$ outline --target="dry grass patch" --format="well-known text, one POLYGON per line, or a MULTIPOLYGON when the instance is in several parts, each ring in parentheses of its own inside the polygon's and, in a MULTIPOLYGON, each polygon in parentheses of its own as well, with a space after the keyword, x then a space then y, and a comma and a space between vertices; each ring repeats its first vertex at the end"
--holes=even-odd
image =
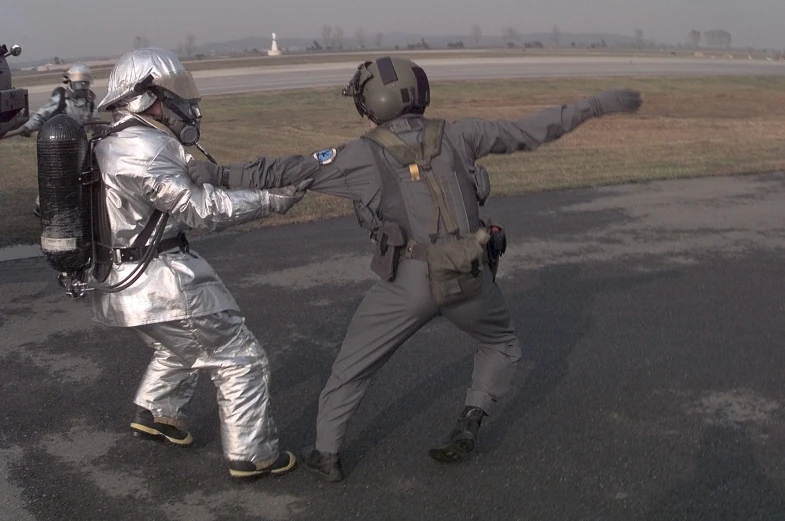
MULTIPOLYGON (((440 82, 433 85, 433 105, 428 115, 450 119, 466 116, 493 118, 514 118, 614 87, 629 86, 643 91, 645 102, 640 114, 632 116, 617 116, 591 121, 576 131, 533 153, 489 157, 482 161, 491 172, 494 195, 658 179, 768 171, 785 168, 785 78, 710 77, 706 78, 633 78, 440 82)), ((275 156, 308 153, 348 141, 368 129, 356 113, 351 100, 339 96, 340 89, 326 88, 212 97, 204 99, 204 145, 221 162, 245 161, 259 155, 275 156)), ((0 141, 0 221, 3 230, 0 245, 38 241, 38 222, 31 213, 36 191, 35 164, 35 141, 18 138, 0 141)), ((287 216, 250 223, 247 228, 351 213, 349 203, 312 193, 287 216)))

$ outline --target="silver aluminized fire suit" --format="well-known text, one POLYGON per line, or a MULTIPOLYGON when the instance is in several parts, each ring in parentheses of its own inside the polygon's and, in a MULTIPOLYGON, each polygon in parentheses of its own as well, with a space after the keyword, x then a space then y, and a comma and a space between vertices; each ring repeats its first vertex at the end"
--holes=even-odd
POLYGON ((64 113, 82 123, 89 120, 100 119, 94 100, 95 95, 92 91, 88 91, 87 97, 78 95, 68 86, 65 86, 55 89, 47 103, 41 107, 38 111, 31 115, 30 119, 22 127, 28 134, 40 130, 44 123, 59 113, 64 113))
MULTIPOLYGON (((92 318, 102 324, 133 328, 155 352, 135 397, 135 404, 151 411, 156 420, 180 427, 185 422, 184 409, 193 395, 200 368, 208 371, 217 391, 224 453, 228 460, 265 464, 276 460, 279 453, 277 430, 270 413, 268 391, 270 376, 267 354, 248 328, 235 300, 211 266, 197 252, 174 250, 162 253, 154 259, 139 280, 128 289, 118 293, 91 292, 92 318)), ((227 191, 208 184, 198 186, 190 179, 186 165, 190 156, 167 128, 144 116, 115 109, 115 125, 134 117, 143 125, 126 128, 103 139, 96 147, 96 156, 105 186, 108 219, 111 225, 110 246, 114 248, 130 248, 156 209, 170 215, 163 239, 171 238, 190 228, 217 230, 263 217, 270 213, 270 195, 266 190, 252 189, 227 191)), ((318 162, 309 157, 295 158, 268 162, 269 168, 301 177, 304 170, 318 169, 318 162)), ((114 263, 104 284, 114 284, 124 279, 139 263, 133 262, 114 263)))

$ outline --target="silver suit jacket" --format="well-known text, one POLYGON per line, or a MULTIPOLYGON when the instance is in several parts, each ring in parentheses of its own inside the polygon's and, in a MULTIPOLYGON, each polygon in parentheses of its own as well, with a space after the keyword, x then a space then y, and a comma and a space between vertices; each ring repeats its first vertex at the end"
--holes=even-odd
MULTIPOLYGON (((115 115, 116 125, 133 116, 145 126, 132 126, 109 136, 98 143, 95 153, 105 187, 109 221, 111 226, 111 248, 130 248, 156 208, 170 215, 163 238, 171 238, 190 228, 205 228, 215 231, 269 215, 269 195, 266 191, 251 189, 226 191, 209 184, 196 185, 189 176, 187 166, 188 155, 181 144, 166 130, 141 117, 123 113, 115 115)), ((210 265, 195 252, 181 253, 164 253, 153 259, 146 271, 130 288, 118 293, 109 293, 98 290, 91 292, 92 317, 95 321, 112 326, 134 326, 202 316, 226 310, 239 310, 236 302, 210 265)), ((139 263, 133 262, 114 264, 104 285, 116 284, 126 278, 139 263)))

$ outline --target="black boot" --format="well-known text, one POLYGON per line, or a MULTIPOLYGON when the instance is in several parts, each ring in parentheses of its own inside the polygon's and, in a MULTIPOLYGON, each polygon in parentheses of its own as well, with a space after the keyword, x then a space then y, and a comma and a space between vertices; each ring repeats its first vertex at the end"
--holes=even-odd
POLYGON ((174 426, 162 423, 155 422, 152 412, 144 408, 137 406, 137 410, 130 426, 132 435, 138 438, 163 442, 173 444, 180 447, 186 447, 192 444, 193 439, 189 432, 181 430, 174 426))
POLYGON ((446 463, 459 463, 463 461, 466 455, 472 451, 476 445, 478 434, 482 420, 487 415, 480 407, 471 407, 467 406, 460 415, 458 419, 455 427, 450 434, 448 441, 439 447, 430 450, 429 455, 435 460, 446 463))
POLYGON ((303 451, 303 464, 306 469, 317 475, 322 479, 329 482, 336 482, 343 479, 342 467, 340 461, 339 454, 333 454, 323 453, 313 448, 309 448, 303 451))
POLYGON ((288 451, 281 451, 276 461, 269 465, 261 467, 251 462, 245 461, 229 461, 230 476, 236 479, 249 479, 258 478, 264 476, 278 476, 292 471, 296 465, 296 458, 294 454, 288 451))

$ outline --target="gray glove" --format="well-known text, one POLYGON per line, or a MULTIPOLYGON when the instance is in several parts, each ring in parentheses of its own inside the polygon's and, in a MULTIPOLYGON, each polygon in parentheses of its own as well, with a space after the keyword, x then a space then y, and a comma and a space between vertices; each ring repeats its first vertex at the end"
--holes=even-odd
POLYGON ((642 97, 640 92, 630 89, 617 89, 613 90, 607 90, 589 99, 595 116, 599 117, 603 115, 621 112, 628 113, 633 113, 637 111, 642 104, 642 97))
POLYGON ((220 187, 222 182, 222 176, 223 170, 222 166, 214 164, 212 162, 193 159, 187 163, 189 175, 196 184, 210 184, 214 186, 220 187))
POLYGON ((279 188, 266 190, 269 196, 270 212, 282 215, 286 214, 294 205, 301 201, 305 194, 307 189, 312 183, 314 179, 307 179, 297 184, 279 188))

